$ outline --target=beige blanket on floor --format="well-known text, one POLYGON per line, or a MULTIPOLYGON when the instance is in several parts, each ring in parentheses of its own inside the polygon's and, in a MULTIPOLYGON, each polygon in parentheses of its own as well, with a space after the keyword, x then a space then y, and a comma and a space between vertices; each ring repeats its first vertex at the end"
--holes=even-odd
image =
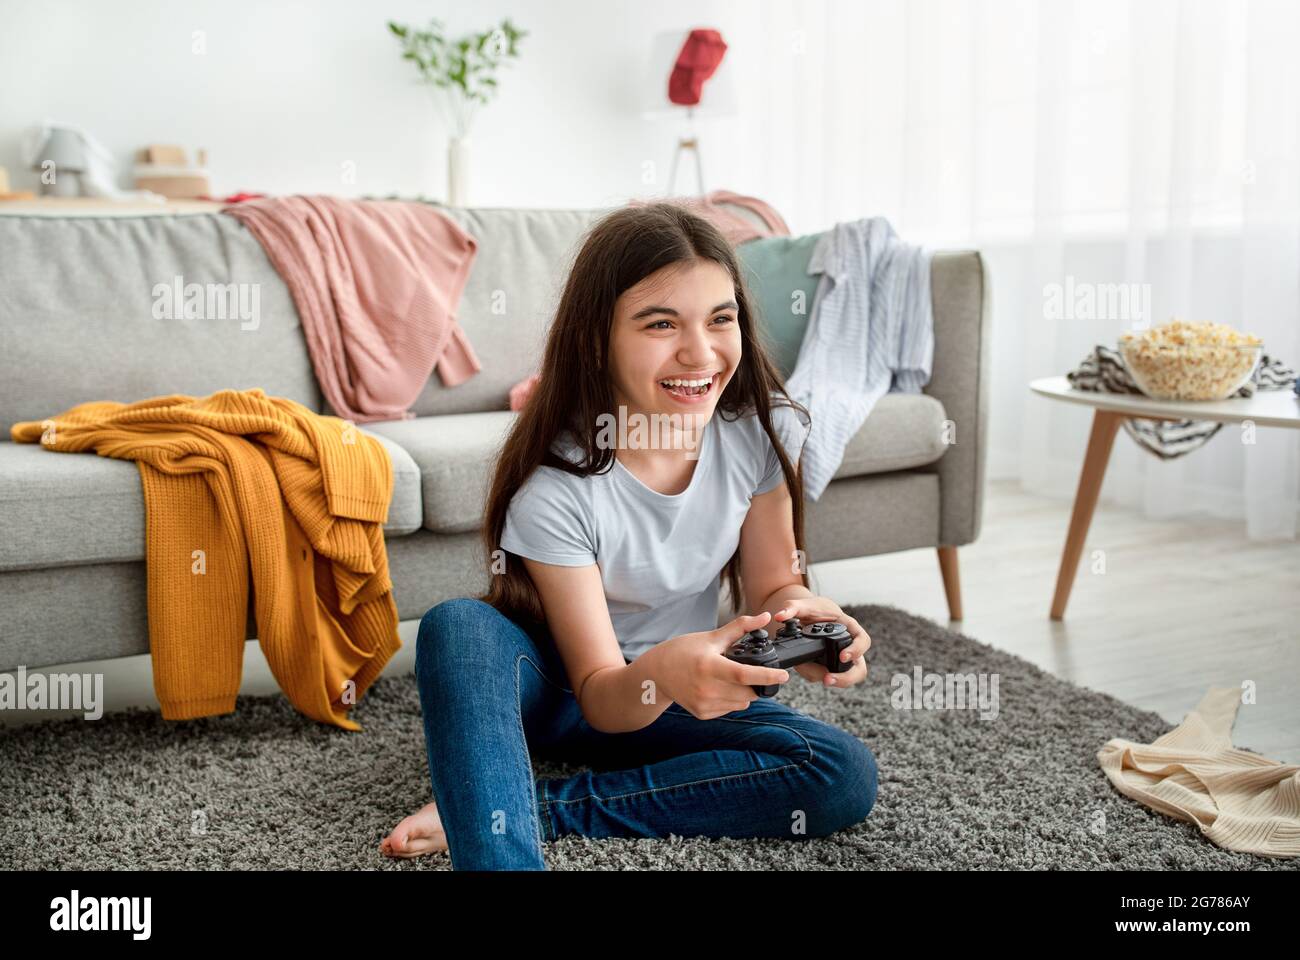
POLYGON ((1226 849, 1278 857, 1300 856, 1300 766, 1287 764, 1232 747, 1230 736, 1241 694, 1240 688, 1211 688, 1181 724, 1147 746, 1115 737, 1096 754, 1102 769, 1118 791, 1164 814, 1195 823, 1206 837, 1226 849))

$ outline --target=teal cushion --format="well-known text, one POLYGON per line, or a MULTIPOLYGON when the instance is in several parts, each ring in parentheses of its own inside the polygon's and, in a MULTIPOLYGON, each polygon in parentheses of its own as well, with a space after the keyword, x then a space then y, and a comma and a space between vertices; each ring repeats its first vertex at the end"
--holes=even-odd
POLYGON ((757 315, 756 321, 765 338, 770 356, 787 379, 794 369, 807 325, 820 275, 809 275, 807 269, 813 250, 822 233, 797 237, 778 237, 762 238, 742 243, 736 248, 757 315))

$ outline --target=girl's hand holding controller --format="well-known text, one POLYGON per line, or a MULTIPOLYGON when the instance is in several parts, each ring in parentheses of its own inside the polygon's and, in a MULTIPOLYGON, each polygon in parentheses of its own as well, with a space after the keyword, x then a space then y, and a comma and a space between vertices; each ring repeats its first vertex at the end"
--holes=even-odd
MULTIPOLYGON (((857 661, 850 670, 838 674, 830 673, 823 665, 813 662, 798 664, 793 668, 806 679, 830 687, 848 687, 856 684, 867 678, 868 668, 863 655, 871 647, 871 638, 855 619, 846 615, 837 603, 826 597, 815 596, 792 598, 786 601, 784 607, 776 612, 775 619, 782 622, 796 616, 804 625, 820 621, 837 621, 843 624, 853 639, 852 645, 840 653, 843 662, 857 661)), ((779 623, 773 626, 772 633, 780 629, 779 623)))
POLYGON ((790 676, 787 670, 737 663, 724 656, 748 631, 765 627, 772 617, 768 612, 753 616, 741 616, 715 630, 682 635, 663 642, 662 669, 657 671, 659 690, 699 719, 714 719, 732 711, 745 709, 758 697, 752 687, 785 683, 790 676))

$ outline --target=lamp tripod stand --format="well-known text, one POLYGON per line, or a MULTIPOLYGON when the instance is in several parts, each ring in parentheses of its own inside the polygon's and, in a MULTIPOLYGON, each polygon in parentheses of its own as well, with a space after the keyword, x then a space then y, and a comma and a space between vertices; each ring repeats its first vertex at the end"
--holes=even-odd
MULTIPOLYGON (((674 196, 679 161, 683 152, 690 152, 694 156, 697 180, 697 194, 702 197, 705 193, 699 137, 693 131, 685 136, 679 137, 671 165, 668 189, 669 196, 674 196)), ((687 112, 688 120, 693 119, 693 110, 688 108, 687 112)))

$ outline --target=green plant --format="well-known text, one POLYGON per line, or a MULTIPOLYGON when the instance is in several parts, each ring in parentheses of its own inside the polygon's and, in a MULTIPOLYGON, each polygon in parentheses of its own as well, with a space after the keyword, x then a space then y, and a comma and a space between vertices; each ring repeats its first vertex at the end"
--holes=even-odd
POLYGON ((482 33, 470 33, 457 38, 446 37, 442 22, 434 18, 422 31, 391 21, 387 24, 390 31, 402 44, 402 58, 415 63, 423 83, 448 91, 457 136, 467 136, 477 107, 487 104, 498 88, 497 69, 509 59, 518 58, 518 41, 528 34, 513 25, 508 17, 499 26, 482 33))

